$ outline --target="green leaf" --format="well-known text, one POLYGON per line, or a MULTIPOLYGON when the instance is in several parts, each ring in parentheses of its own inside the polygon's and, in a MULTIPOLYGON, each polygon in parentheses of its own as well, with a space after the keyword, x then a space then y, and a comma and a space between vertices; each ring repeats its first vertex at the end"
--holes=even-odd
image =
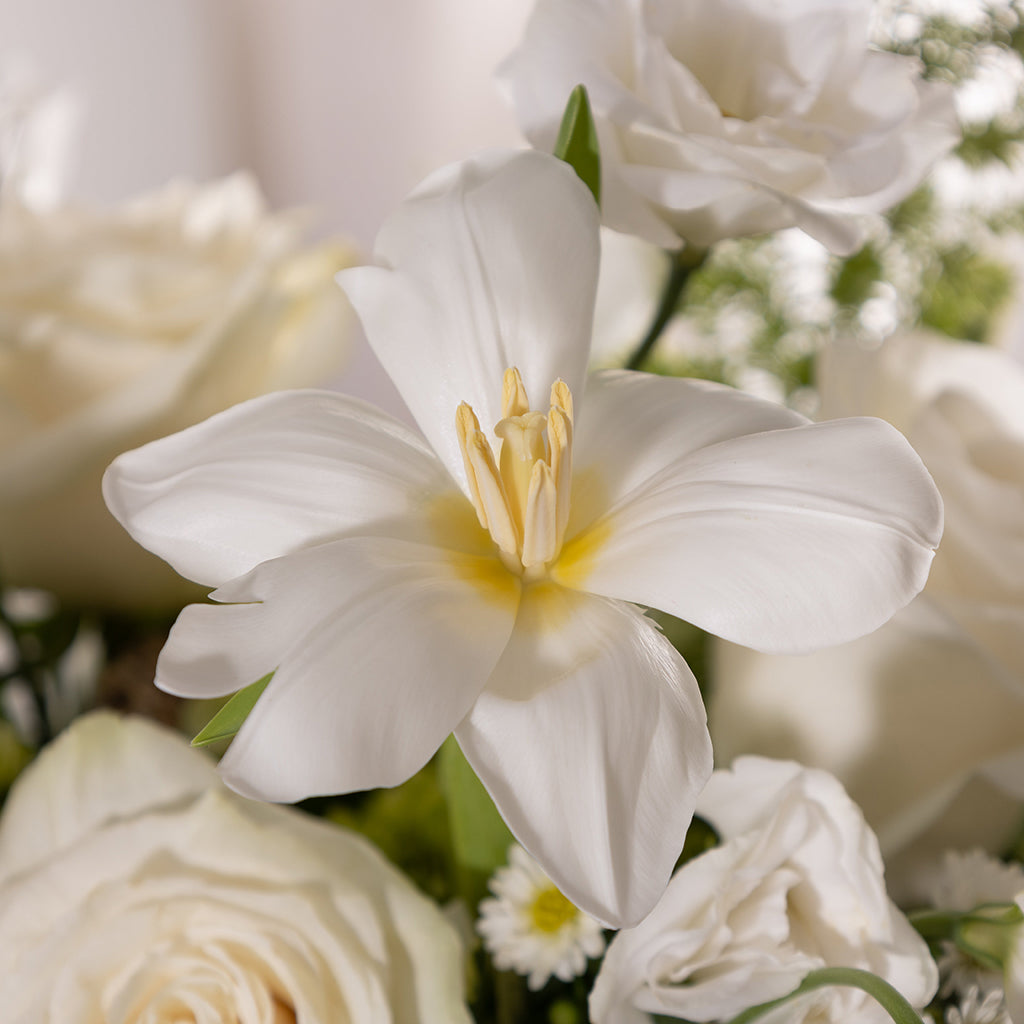
POLYGON ((506 863, 509 848, 514 840, 486 790, 465 758, 454 737, 450 735, 440 749, 439 764, 441 787, 447 801, 454 853, 459 866, 487 878, 499 867, 506 863))
POLYGON ((587 92, 583 85, 577 85, 573 90, 566 106, 554 150, 554 155, 572 166, 581 180, 588 186, 596 201, 600 206, 601 188, 600 159, 597 135, 587 92))
POLYGON ((274 675, 273 671, 235 693, 202 730, 192 739, 192 746, 199 747, 209 745, 220 740, 229 739, 237 733, 274 675))

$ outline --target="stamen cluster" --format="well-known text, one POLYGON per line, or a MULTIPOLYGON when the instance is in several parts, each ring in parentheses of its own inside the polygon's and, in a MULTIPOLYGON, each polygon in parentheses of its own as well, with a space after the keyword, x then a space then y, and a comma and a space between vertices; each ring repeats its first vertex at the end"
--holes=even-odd
POLYGON ((507 567, 518 574, 537 576, 559 555, 569 515, 573 421, 573 403, 569 388, 560 378, 552 384, 548 415, 531 409, 519 369, 509 368, 503 377, 502 418, 493 429, 500 442, 497 456, 471 407, 464 401, 457 409, 456 426, 472 500, 480 525, 489 531, 507 567))

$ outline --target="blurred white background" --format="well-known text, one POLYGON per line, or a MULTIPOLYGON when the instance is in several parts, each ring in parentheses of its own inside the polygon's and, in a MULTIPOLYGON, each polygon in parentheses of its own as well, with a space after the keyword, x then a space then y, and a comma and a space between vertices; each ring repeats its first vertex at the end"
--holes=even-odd
MULTIPOLYGON (((368 254, 380 221, 426 173, 487 146, 520 144, 520 136, 492 78, 495 66, 519 41, 530 0, 216 0, 0 0, 0 59, 27 63, 43 84, 69 87, 79 96, 84 113, 71 191, 85 201, 110 202, 158 187, 174 176, 204 180, 244 168, 254 172, 273 206, 306 206, 315 212, 317 233, 342 232, 354 238, 368 254)), ((340 386, 395 406, 374 359, 360 349, 340 386)))

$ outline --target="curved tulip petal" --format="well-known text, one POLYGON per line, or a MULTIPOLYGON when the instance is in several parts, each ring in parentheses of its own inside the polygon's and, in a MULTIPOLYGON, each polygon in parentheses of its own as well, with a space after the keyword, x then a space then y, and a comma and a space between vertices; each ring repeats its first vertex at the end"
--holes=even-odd
POLYGON ((470 403, 487 433, 501 418, 502 377, 507 367, 519 367, 532 407, 546 409, 551 383, 560 376, 577 396, 581 393, 588 354, 599 261, 598 210, 589 192, 567 165, 543 153, 521 152, 493 154, 444 169, 427 179, 384 225, 377 239, 375 257, 380 266, 344 270, 337 278, 359 314, 370 343, 431 444, 456 479, 465 480, 455 427, 455 412, 461 401, 470 403))
MULTIPOLYGON (((849 419, 738 436, 699 447, 700 431, 693 424, 695 389, 684 381, 611 376, 587 412, 602 421, 596 434, 618 438, 595 468, 586 501, 590 515, 600 505, 602 486, 608 511, 568 543, 552 575, 564 585, 661 608, 722 637, 759 650, 795 653, 844 642, 876 629, 923 588, 942 524, 941 499, 919 458, 896 430, 878 419, 849 419), (653 407, 659 403, 664 422, 649 433, 653 407), (631 448, 644 454, 625 467, 620 454, 631 448), (679 396, 676 412, 665 398, 673 387, 679 396)), ((741 416, 722 413, 721 432, 744 433, 741 416)), ((771 411, 749 405, 750 429, 761 430, 771 411)), ((737 398, 724 390, 704 388, 705 393, 738 410, 737 398)))
POLYGON ((256 681, 277 667, 293 643, 295 635, 308 621, 308 610, 287 607, 288 616, 264 602, 225 605, 195 604, 187 606, 179 615, 158 658, 154 683, 163 691, 181 697, 207 699, 227 696, 256 681))
POLYGON ((615 927, 634 924, 648 913, 668 883, 700 790, 711 772, 711 747, 699 691, 689 668, 651 622, 631 606, 543 585, 525 591, 512 639, 486 687, 456 732, 457 740, 515 835, 569 899, 593 916, 615 927))
MULTIPOLYGON (((346 538, 260 565, 252 573, 217 592, 226 601, 263 601, 268 615, 297 626, 273 678, 232 743, 220 766, 225 782, 244 795, 275 801, 292 801, 315 795, 397 785, 423 766, 466 713, 498 661, 513 628, 520 585, 498 562, 389 538, 346 538)), ((198 653, 206 654, 205 638, 199 638, 198 653)))
POLYGON ((572 508, 567 537, 572 537, 630 497, 638 489, 679 460, 703 448, 743 435, 808 424, 807 418, 780 405, 756 398, 744 392, 707 381, 665 377, 626 371, 603 371, 590 376, 585 410, 579 415, 574 443, 574 462, 579 477, 573 481, 572 508))
POLYGON ((103 483, 104 497, 112 513, 140 544, 159 555, 183 576, 212 587, 242 575, 261 562, 336 537, 353 528, 368 529, 388 519, 399 518, 422 507, 426 496, 454 490, 454 484, 421 438, 389 416, 360 401, 333 392, 305 390, 271 394, 246 402, 185 430, 121 455, 108 469, 103 483))

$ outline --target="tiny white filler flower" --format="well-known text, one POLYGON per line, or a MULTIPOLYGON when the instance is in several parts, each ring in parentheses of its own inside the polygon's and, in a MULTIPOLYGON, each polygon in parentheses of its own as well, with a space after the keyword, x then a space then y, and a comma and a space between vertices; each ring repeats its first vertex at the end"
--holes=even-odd
POLYGON ((528 978, 528 986, 533 990, 540 989, 553 976, 566 982, 584 973, 587 959, 600 956, 604 952, 605 944, 602 926, 563 895, 533 858, 518 844, 509 849, 509 865, 498 869, 488 885, 495 897, 482 900, 477 928, 497 967, 502 970, 510 969, 528 978))

